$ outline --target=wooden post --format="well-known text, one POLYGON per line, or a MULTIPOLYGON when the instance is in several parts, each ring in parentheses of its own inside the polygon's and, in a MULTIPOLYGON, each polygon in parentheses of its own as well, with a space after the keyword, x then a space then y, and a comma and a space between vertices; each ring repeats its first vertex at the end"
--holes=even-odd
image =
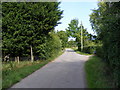
POLYGON ((17 62, 19 65, 19 56, 17 56, 17 62))
POLYGON ((15 57, 15 63, 16 61, 19 65, 20 58, 19 60, 19 56, 15 57))

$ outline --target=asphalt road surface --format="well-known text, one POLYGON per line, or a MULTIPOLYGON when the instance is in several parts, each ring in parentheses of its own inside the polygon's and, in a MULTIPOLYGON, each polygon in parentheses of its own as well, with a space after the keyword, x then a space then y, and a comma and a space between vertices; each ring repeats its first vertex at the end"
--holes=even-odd
POLYGON ((53 61, 44 66, 30 75, 23 79, 19 82, 11 87, 12 88, 87 88, 85 73, 84 68, 84 64, 87 59, 88 61, 89 56, 82 55, 78 54, 71 49, 66 49, 66 50, 63 54, 53 61))

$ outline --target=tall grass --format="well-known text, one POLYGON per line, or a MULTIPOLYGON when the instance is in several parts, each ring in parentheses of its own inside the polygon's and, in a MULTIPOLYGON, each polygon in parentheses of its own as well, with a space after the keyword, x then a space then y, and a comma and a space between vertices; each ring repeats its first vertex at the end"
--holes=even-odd
POLYGON ((22 79, 29 75, 35 71, 39 69, 43 66, 45 65, 56 58, 57 57, 63 53, 64 52, 58 52, 60 53, 55 53, 57 54, 47 60, 43 60, 35 61, 33 63, 30 61, 20 61, 19 65, 17 62, 11 62, 4 64, 6 63, 3 64, 2 73, 2 82, 3 80, 2 84, 2 88, 8 88, 12 86, 14 84, 18 82, 22 79))
POLYGON ((113 79, 112 71, 108 68, 108 65, 99 58, 97 56, 94 56, 90 57, 90 58, 85 64, 86 76, 87 78, 88 88, 113 88, 114 87, 113 82, 114 82, 113 79))

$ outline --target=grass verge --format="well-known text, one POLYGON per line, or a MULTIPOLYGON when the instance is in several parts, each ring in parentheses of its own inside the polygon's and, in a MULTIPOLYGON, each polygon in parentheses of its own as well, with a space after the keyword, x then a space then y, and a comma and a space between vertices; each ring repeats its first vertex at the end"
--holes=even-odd
POLYGON ((83 55, 93 55, 91 54, 90 54, 78 51, 79 50, 75 50, 76 52, 77 53, 83 55))
MULTIPOLYGON (((18 82, 24 78, 37 70, 45 65, 51 61, 53 61, 56 57, 60 56, 63 52, 59 52, 59 54, 57 54, 53 57, 48 60, 44 60, 36 63, 36 61, 33 62, 35 63, 23 65, 22 67, 10 69, 6 69, 2 71, 2 82, 3 80, 2 85, 3 90, 4 88, 8 88, 12 86, 14 84, 18 82)), ((19 62, 22 63, 22 62, 23 61, 19 62)))
POLYGON ((96 56, 91 56, 93 57, 89 57, 91 58, 85 63, 85 67, 87 80, 88 88, 113 88, 114 87, 113 84, 113 78, 112 73, 108 67, 105 62, 103 62, 100 58, 96 56))
POLYGON ((73 47, 72 49, 77 53, 83 55, 93 55, 91 54, 85 53, 78 50, 77 47, 73 47))

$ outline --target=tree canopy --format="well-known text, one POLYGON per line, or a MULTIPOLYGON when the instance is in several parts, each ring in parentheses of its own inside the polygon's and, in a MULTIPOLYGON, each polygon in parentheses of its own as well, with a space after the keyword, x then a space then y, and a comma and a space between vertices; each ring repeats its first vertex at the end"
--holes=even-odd
POLYGON ((3 56, 7 54, 9 54, 14 57, 19 56, 29 55, 30 53, 30 46, 34 47, 33 48, 33 51, 35 55, 41 55, 39 54, 43 52, 40 52, 38 53, 40 47, 45 43, 47 38, 50 36, 49 33, 49 32, 53 31, 55 26, 56 26, 60 23, 59 21, 62 17, 62 15, 63 11, 59 9, 59 6, 60 2, 18 2, 3 2, 2 5, 2 13, 3 19, 2 17, 3 24, 2 22, 3 44, 2 48, 3 52, 3 56))
POLYGON ((72 19, 70 23, 71 24, 67 24, 69 25, 67 29, 66 27, 66 30, 68 37, 72 37, 76 38, 77 45, 79 50, 81 50, 81 45, 83 43, 84 48, 85 47, 89 45, 92 40, 93 35, 88 33, 86 28, 84 28, 83 24, 82 26, 82 21, 79 27, 79 23, 78 19, 72 19), (81 39, 82 39, 82 43, 81 44, 81 39), (82 34, 81 32, 82 29, 82 34), (90 40, 91 40, 91 41, 90 42, 90 40), (82 37, 82 38, 81 38, 81 37, 82 37))
POLYGON ((68 37, 66 32, 64 31, 58 31, 57 34, 60 38, 61 40, 63 50, 65 48, 68 41, 68 37))

